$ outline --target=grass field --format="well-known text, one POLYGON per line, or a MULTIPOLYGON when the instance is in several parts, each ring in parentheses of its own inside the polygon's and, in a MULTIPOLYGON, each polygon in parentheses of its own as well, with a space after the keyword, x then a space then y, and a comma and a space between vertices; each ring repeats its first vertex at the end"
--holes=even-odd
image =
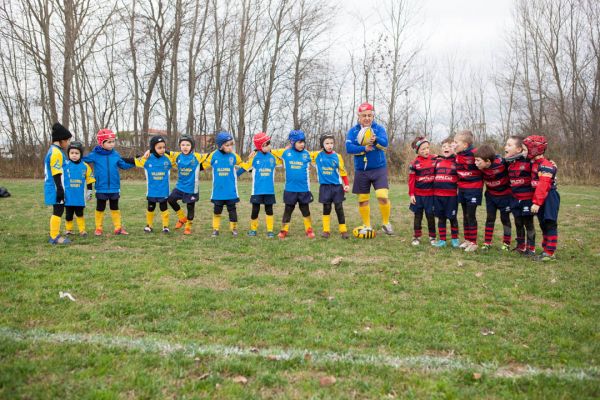
MULTIPOLYGON (((373 241, 305 239, 298 210, 293 218, 291 236, 285 242, 265 239, 263 214, 257 238, 209 237, 211 209, 204 181, 193 235, 185 238, 181 233, 144 235, 144 182, 125 182, 121 203, 128 237, 77 238, 71 247, 52 247, 46 243, 50 210, 43 206, 42 181, 0 181, 14 196, 0 200, 1 267, 0 280, 0 398, 424 398, 600 398, 600 188, 562 186, 557 262, 540 264, 494 249, 469 255, 457 250, 410 246, 412 216, 408 211, 405 185, 392 186, 394 237, 377 236, 373 241), (77 301, 59 298, 60 290, 71 293, 77 301), (332 259, 342 256, 340 264, 332 265, 332 259)), ((240 227, 245 233, 249 216, 249 188, 246 180, 241 184, 240 227)), ((359 224, 355 199, 350 195, 345 207, 350 228, 359 224)), ((314 224, 320 228, 320 206, 312 206, 314 224)), ((93 205, 87 209, 88 231, 93 232, 93 205)), ((282 205, 276 205, 276 220, 281 219, 282 205)), ((379 209, 373 206, 374 221, 379 221, 379 209)), ((110 215, 106 215, 105 230, 110 231, 110 215)))

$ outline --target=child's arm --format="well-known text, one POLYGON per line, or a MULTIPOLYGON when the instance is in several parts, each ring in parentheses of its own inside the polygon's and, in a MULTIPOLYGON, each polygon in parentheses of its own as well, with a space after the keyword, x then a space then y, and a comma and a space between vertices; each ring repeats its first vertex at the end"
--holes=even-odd
POLYGON ((211 167, 211 162, 214 151, 212 153, 205 155, 205 156, 200 163, 201 167, 205 170, 211 167))
POLYGON ((335 153, 338 155, 339 161, 339 172, 341 177, 344 184, 343 188, 345 193, 349 191, 349 183, 347 171, 345 170, 345 166, 342 155, 338 153, 335 153))
POLYGON ((544 162, 540 164, 538 172, 539 181, 536 187, 532 201, 533 203, 531 210, 534 214, 538 212, 540 207, 543 205, 552 186, 552 178, 557 168, 550 162, 544 162))
POLYGON ((64 203, 64 199, 65 195, 64 188, 62 180, 63 174, 63 153, 55 149, 52 153, 50 159, 50 171, 56 187, 56 204, 60 204, 64 203))
POLYGON ((194 152, 194 155, 199 163, 199 165, 200 171, 204 170, 203 161, 210 156, 209 155, 208 153, 200 153, 194 152))
POLYGON ((96 181, 93 175, 92 169, 91 168, 88 164, 84 162, 86 166, 86 187, 87 191, 86 196, 86 200, 90 201, 92 198, 92 192, 93 188, 92 184, 96 181))
MULTIPOLYGON (((137 158, 126 158, 120 157, 118 161, 117 162, 117 167, 121 169, 125 170, 133 168, 138 165, 137 164, 137 158)), ((143 165, 144 164, 140 165, 143 166, 143 165)))
POLYGON ((289 148, 285 147, 287 148, 275 149, 274 148, 271 152, 276 158, 280 159, 283 155, 283 153, 289 148))
POLYGON ((415 190, 416 186, 416 171, 414 167, 414 165, 411 161, 409 168, 408 190, 408 193, 410 197, 410 203, 412 204, 416 204, 415 190))

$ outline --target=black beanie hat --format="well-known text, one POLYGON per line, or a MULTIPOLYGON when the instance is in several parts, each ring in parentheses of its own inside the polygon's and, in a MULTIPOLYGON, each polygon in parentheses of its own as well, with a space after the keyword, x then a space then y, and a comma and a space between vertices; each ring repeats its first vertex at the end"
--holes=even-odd
POLYGON ((71 132, 61 124, 57 122, 52 126, 52 142, 63 140, 70 139, 72 136, 71 132))
POLYGON ((158 156, 158 154, 156 152, 155 148, 158 143, 164 142, 166 143, 164 138, 162 136, 156 135, 158 136, 153 136, 150 141, 150 152, 156 156, 158 156))

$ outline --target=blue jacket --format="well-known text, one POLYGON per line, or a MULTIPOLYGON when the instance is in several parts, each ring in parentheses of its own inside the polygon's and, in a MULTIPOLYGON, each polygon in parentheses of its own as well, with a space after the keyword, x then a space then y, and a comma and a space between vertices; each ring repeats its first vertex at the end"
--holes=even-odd
POLYGON ((360 123, 352 127, 348 132, 346 138, 346 150, 348 154, 354 155, 354 163, 355 171, 370 170, 386 167, 387 163, 386 161, 385 150, 388 145, 388 137, 384 127, 374 122, 373 121, 371 128, 376 136, 375 147, 373 151, 365 152, 366 146, 362 146, 357 140, 357 136, 361 129, 360 123))
POLYGON ((119 168, 124 170, 132 168, 136 165, 132 164, 129 164, 124 161, 116 150, 107 151, 100 146, 96 146, 89 154, 83 157, 84 162, 94 164, 94 175, 96 180, 95 187, 97 193, 120 193, 120 179, 119 168))

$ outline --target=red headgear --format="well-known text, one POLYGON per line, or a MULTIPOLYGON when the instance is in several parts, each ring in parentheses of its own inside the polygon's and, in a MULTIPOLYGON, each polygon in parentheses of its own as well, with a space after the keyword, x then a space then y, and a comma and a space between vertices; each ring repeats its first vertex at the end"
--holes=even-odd
POLYGON ((264 144, 265 143, 270 141, 271 137, 267 135, 267 134, 263 132, 260 132, 255 135, 254 136, 253 141, 254 145, 257 150, 261 150, 264 144))
POLYGON ((116 139, 116 135, 112 130, 108 129, 102 129, 98 131, 97 136, 97 141, 99 145, 102 145, 104 141, 111 139, 116 139))
POLYGON ((358 113, 360 113, 366 111, 374 111, 374 106, 367 102, 363 103, 358 107, 358 113))
POLYGON ((537 156, 544 154, 547 147, 547 142, 545 136, 535 135, 531 135, 523 140, 523 144, 527 149, 527 158, 532 159, 537 156))

